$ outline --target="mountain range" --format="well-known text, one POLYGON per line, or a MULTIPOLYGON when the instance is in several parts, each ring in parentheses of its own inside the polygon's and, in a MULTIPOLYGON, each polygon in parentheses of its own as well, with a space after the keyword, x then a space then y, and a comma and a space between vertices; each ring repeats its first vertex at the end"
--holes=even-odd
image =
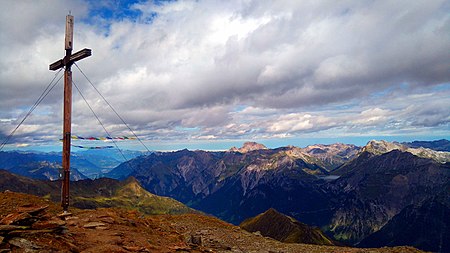
MULTIPOLYGON (((370 141, 364 148, 346 144, 314 145, 303 148, 292 146, 270 149, 261 144, 252 142, 246 143, 240 148, 233 148, 227 151, 217 152, 183 150, 172 152, 156 152, 135 158, 121 164, 104 175, 125 182, 131 176, 147 191, 154 194, 173 198, 190 207, 215 216, 234 224, 238 224, 249 218, 254 217, 272 208, 300 222, 321 228, 332 240, 360 246, 375 245, 413 245, 422 249, 445 252, 446 243, 437 243, 448 238, 447 225, 440 214, 446 214, 448 205, 443 197, 438 198, 435 196, 449 196, 450 190, 448 184, 450 177, 450 153, 442 150, 448 141, 442 140, 438 142, 421 142, 425 147, 418 147, 417 142, 403 143, 380 141, 370 141), (440 232, 433 234, 424 232, 413 235, 407 233, 412 228, 419 227, 432 220, 427 229, 440 232), (402 239, 393 241, 392 236, 402 239), (438 249, 429 245, 440 245, 438 249)), ((92 207, 108 203, 112 200, 98 201, 92 207)), ((83 202, 89 207, 92 200, 83 202)), ((126 197, 131 198, 136 192, 126 197)))
POLYGON ((421 148, 419 147, 426 148, 438 151, 443 151, 450 152, 450 141, 449 141, 445 139, 439 139, 441 140, 429 141, 418 141, 408 142, 402 143, 405 145, 409 147, 416 148, 421 148))
POLYGON ((186 150, 164 153, 156 153, 134 159, 115 168, 107 175, 118 178, 133 176, 149 191, 159 195, 172 197, 194 208, 214 215, 226 221, 236 224, 273 208, 309 225, 318 226, 334 239, 345 243, 356 244, 382 228, 405 208, 411 205, 417 205, 438 194, 450 178, 450 153, 421 147, 417 148, 402 144, 383 141, 372 141, 362 148, 347 144, 315 145, 304 148, 291 146, 274 149, 268 149, 254 143, 247 143, 241 148, 236 148, 223 152, 192 151, 186 150))
MULTIPOLYGON (((31 151, 10 151, 8 152, 0 152, 0 169, 4 169, 16 174, 38 179, 56 180, 60 178, 62 168, 61 164, 62 158, 61 152, 50 152, 50 153, 31 151)), ((146 153, 138 151, 120 150, 102 150, 89 150, 71 153, 71 180, 75 181, 88 178, 93 179, 102 177, 103 174, 108 172, 126 160, 137 157, 146 153)))

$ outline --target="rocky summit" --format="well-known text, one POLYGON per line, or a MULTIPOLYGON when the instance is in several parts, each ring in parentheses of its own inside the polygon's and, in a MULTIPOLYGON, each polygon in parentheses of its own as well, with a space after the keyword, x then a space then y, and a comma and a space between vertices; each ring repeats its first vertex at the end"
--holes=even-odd
POLYGON ((57 206, 47 200, 30 195, 8 192, 0 194, 0 219, 10 225, 0 225, 0 252, 154 252, 191 252, 195 253, 206 252, 284 252, 288 253, 301 252, 309 252, 313 253, 324 252, 348 253, 357 252, 389 253, 393 252, 418 253, 423 251, 410 247, 400 247, 372 249, 361 249, 346 247, 324 246, 305 244, 287 244, 252 233, 214 218, 198 214, 168 215, 156 215, 146 216, 136 211, 130 211, 123 209, 102 208, 94 210, 87 210, 71 209, 69 214, 60 215, 62 210, 57 206))
POLYGON ((245 142, 241 148, 232 147, 230 150, 231 152, 235 152, 246 153, 252 151, 258 150, 262 150, 269 149, 264 145, 259 143, 253 142, 245 142))
POLYGON ((368 152, 376 155, 380 155, 395 150, 399 150, 403 152, 407 152, 419 157, 423 158, 432 159, 438 162, 443 163, 450 162, 450 152, 438 151, 427 148, 421 147, 420 146, 410 147, 406 145, 395 142, 379 141, 372 140, 365 146, 361 150, 361 152, 368 152))

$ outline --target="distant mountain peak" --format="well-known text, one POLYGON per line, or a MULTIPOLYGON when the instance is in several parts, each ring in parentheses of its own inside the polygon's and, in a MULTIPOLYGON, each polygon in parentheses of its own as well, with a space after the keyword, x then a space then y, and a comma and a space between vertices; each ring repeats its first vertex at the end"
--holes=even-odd
POLYGON ((390 142, 382 140, 373 140, 368 142, 368 144, 362 148, 361 152, 365 151, 377 155, 379 155, 390 152, 394 150, 399 150, 403 152, 408 152, 416 156, 423 158, 432 159, 436 161, 441 163, 450 162, 450 152, 438 151, 433 150, 426 148, 418 147, 420 148, 411 148, 407 146, 397 142, 390 142))
POLYGON ((136 196, 153 196, 153 194, 145 190, 140 184, 134 177, 128 177, 123 183, 125 184, 119 189, 118 193, 123 196, 129 197, 136 196))
POLYGON ((309 226, 303 223, 302 223, 291 217, 283 214, 272 208, 270 208, 265 212, 255 217, 246 220, 240 224, 240 227, 250 232, 254 232, 258 231, 263 235, 273 238, 282 242, 295 243, 301 243, 323 245, 335 245, 335 243, 330 239, 318 228, 309 226))
POLYGON ((445 139, 439 139, 441 140, 429 141, 419 141, 407 142, 401 143, 409 147, 414 148, 418 148, 420 147, 427 148, 438 151, 445 151, 450 152, 450 141, 445 139))
POLYGON ((389 152, 393 150, 399 150, 404 152, 407 151, 408 147, 399 143, 394 142, 390 142, 383 140, 371 140, 363 147, 362 151, 365 151, 376 155, 380 155, 389 152))
POLYGON ((241 148, 232 147, 230 150, 230 151, 235 152, 245 153, 256 150, 265 150, 269 149, 264 145, 256 142, 245 142, 241 148))

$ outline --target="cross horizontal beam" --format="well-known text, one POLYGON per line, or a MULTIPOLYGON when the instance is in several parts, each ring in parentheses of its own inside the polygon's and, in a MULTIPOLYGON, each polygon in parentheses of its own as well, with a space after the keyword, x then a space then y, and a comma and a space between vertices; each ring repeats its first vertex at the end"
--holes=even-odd
POLYGON ((49 66, 49 69, 54 71, 66 66, 70 65, 77 61, 85 58, 91 56, 92 52, 91 49, 89 49, 85 48, 71 55, 70 56, 68 60, 67 58, 69 57, 64 57, 64 58, 57 61, 53 63, 49 66))

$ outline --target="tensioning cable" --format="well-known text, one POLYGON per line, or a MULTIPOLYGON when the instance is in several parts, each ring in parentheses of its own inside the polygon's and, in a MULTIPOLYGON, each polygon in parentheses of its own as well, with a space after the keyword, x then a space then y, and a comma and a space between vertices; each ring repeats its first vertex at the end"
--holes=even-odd
POLYGON ((148 152, 151 152, 148 148, 142 141, 129 126, 125 121, 112 106, 100 92, 94 85, 86 75, 75 62, 74 64, 77 68, 79 70, 89 83, 102 98, 105 102, 111 109, 122 122, 130 131, 136 138, 145 148, 148 152))
POLYGON ((84 96, 81 91, 73 80, 72 79, 72 83, 75 87, 84 101, 91 111, 103 129, 107 135, 113 143, 124 159, 124 161, 127 161, 127 159, 120 148, 118 146, 116 142, 111 136, 107 129, 106 129, 104 125, 93 109, 88 102, 84 96))
POLYGON ((55 75, 51 81, 39 97, 34 104, 29 110, 24 117, 14 129, 4 140, 0 145, 0 151, 2 150, 12 137, 18 129, 31 114, 36 108, 45 98, 51 91, 59 82, 63 76, 62 74, 58 79, 57 78, 57 77, 60 73, 62 70, 61 68, 55 75), (54 82, 56 78, 58 80, 54 82))

